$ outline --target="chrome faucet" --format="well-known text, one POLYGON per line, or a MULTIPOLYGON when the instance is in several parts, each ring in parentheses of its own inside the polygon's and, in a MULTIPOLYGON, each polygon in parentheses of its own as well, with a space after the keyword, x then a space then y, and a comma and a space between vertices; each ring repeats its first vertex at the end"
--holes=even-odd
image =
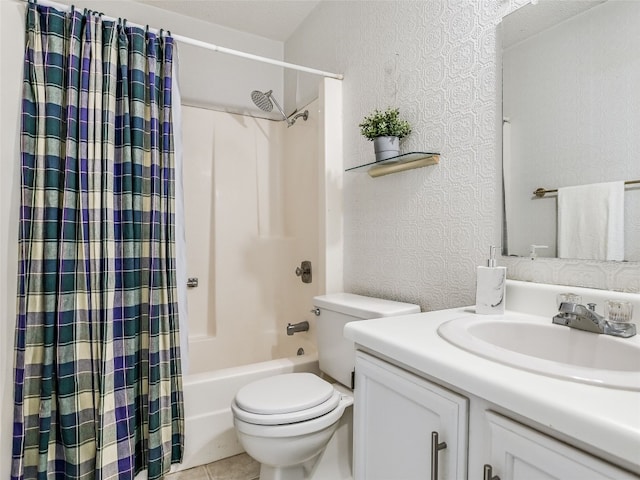
POLYGON ((553 317, 553 323, 596 333, 604 333, 603 329, 604 317, 595 312, 595 304, 589 304, 589 308, 579 304, 567 302, 562 302, 559 307, 559 313, 553 317))
POLYGON ((553 318, 552 323, 590 332, 627 338, 636 334, 635 324, 629 324, 628 328, 621 330, 609 322, 595 311, 596 303, 589 303, 587 307, 580 304, 568 302, 562 302, 559 307, 559 311, 553 318))
POLYGON ((309 330, 309 322, 307 321, 303 321, 295 324, 288 323, 286 330, 287 335, 292 335, 295 333, 300 332, 304 332, 309 330))

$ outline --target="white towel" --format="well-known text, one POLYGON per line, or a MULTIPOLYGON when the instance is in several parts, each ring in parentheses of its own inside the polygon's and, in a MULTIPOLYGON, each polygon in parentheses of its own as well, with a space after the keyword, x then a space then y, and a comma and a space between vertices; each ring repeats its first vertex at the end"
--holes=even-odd
POLYGON ((558 258, 571 258, 624 261, 624 182, 603 183, 561 188, 558 189, 558 258))

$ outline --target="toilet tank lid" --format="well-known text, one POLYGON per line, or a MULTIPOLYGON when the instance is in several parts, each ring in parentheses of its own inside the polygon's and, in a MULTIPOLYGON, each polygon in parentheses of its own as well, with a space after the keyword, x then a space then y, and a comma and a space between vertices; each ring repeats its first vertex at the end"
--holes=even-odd
POLYGON ((420 313, 420 307, 413 304, 382 299, 347 293, 335 293, 314 297, 314 306, 364 319, 395 316, 416 313, 420 313))

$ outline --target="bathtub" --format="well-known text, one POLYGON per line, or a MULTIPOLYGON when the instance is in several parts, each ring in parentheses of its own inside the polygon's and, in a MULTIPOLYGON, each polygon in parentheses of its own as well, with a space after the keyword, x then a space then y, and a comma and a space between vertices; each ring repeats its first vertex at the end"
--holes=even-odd
POLYGON ((230 407, 232 400, 239 388, 255 380, 283 373, 306 372, 319 373, 317 353, 305 345, 305 355, 265 361, 258 363, 207 372, 191 374, 184 377, 183 382, 185 417, 185 447, 183 463, 172 467, 172 472, 195 467, 235 455, 244 451, 238 441, 234 430, 232 413, 230 407))

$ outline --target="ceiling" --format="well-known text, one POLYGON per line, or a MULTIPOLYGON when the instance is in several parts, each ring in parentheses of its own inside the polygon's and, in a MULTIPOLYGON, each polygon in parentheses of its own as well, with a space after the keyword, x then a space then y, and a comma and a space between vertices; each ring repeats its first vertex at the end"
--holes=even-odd
MULTIPOLYGON (((134 0, 165 10, 273 40, 283 42, 290 37, 321 0, 134 0)), ((504 30, 503 46, 508 47, 538 32, 605 1, 603 0, 543 0, 537 5, 531 4, 517 10, 508 16, 510 27, 504 30)))
POLYGON ((284 41, 289 38, 320 1, 321 0, 135 0, 159 8, 230 28, 278 41, 284 41))
POLYGON ((503 48, 507 48, 529 37, 547 29, 563 21, 573 17, 604 2, 606 0, 543 0, 538 3, 534 3, 528 4, 516 10, 504 18, 502 23, 503 27, 503 37, 502 42, 503 48))

